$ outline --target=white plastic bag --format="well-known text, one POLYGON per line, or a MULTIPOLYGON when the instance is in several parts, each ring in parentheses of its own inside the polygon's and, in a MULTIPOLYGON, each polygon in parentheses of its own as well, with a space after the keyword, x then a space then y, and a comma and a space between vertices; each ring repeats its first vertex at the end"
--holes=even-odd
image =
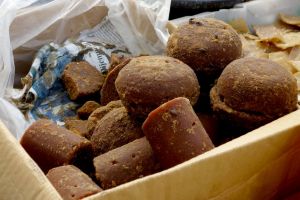
MULTIPOLYGON (((70 0, 54 0, 45 4, 27 7, 38 0, 21 0, 15 1, 7 0, 3 0, 0 5, 1 12, 0 15, 0 41, 2 45, 0 52, 0 97, 11 97, 14 79, 18 80, 27 73, 35 53, 41 46, 52 41, 57 43, 61 43, 68 38, 76 38, 81 31, 95 27, 106 16, 116 28, 129 50, 134 54, 161 54, 167 41, 168 34, 165 25, 168 19, 171 0, 70 0)), ((19 125, 13 122, 17 114, 9 110, 4 113, 0 113, 0 120, 4 120, 8 127, 19 125)), ((16 137, 19 133, 15 130, 21 130, 25 127, 20 125, 13 130, 9 129, 16 137)), ((5 108, 8 102, 0 101, 0 107, 5 108)), ((18 117, 19 121, 22 118, 18 117)))
POLYGON ((14 106, 4 99, 7 91, 12 89, 13 85, 15 72, 12 51, 10 39, 10 34, 9 30, 10 26, 16 15, 18 10, 27 6, 28 6, 37 0, 19 0, 12 1, 8 0, 4 0, 0 2, 0 31, 0 41, 1 45, 0 52, 0 119, 9 129, 17 138, 21 134, 28 125, 27 121, 24 118, 23 114, 14 106))
POLYGON ((1 29, 0 36, 0 41, 1 45, 0 52, 0 97, 3 97, 5 92, 7 88, 11 88, 13 87, 14 75, 14 67, 13 58, 11 52, 11 46, 9 29, 11 24, 15 17, 18 9, 25 7, 31 4, 37 0, 18 0, 12 1, 8 0, 4 0, 0 2, 0 31, 1 29))

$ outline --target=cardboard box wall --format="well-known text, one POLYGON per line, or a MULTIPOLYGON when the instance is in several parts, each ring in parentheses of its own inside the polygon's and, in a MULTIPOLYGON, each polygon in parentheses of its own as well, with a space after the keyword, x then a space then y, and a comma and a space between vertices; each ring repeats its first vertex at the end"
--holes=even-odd
MULTIPOLYGON (((100 193, 85 199, 101 200, 105 199, 110 200, 149 199, 190 199, 278 199, 287 194, 293 193, 299 189, 300 183, 300 111, 296 111, 288 115, 208 152, 173 168, 120 186, 100 193)), ((58 194, 48 181, 46 177, 34 162, 23 149, 4 125, 0 121, 0 199, 11 199, 15 200, 22 199, 60 199, 58 194)), ((51 27, 37 37, 47 37, 53 29, 51 27)), ((76 22, 81 22, 90 18, 84 17, 79 17, 76 22)), ((22 50, 28 50, 28 58, 32 50, 26 48, 22 50)), ((88 10, 87 15, 93 15, 88 10)), ((104 16, 98 13, 99 18, 104 16)), ((91 26, 97 23, 92 21, 91 26)))

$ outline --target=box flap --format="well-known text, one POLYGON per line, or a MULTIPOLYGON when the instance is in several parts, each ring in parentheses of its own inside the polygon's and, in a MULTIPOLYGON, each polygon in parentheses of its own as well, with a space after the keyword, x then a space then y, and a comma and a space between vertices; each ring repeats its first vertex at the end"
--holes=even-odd
POLYGON ((1 199, 23 200, 26 199, 41 199, 46 200, 61 199, 61 198, 40 169, 34 162, 8 130, 0 120, 0 123, 0 185, 1 185, 0 189, 1 199))

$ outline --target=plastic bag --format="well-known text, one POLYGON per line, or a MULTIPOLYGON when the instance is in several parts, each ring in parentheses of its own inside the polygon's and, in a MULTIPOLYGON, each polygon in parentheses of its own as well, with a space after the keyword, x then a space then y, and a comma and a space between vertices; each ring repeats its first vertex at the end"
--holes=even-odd
POLYGON ((12 1, 8 0, 4 0, 0 2, 0 11, 1 9, 0 18, 0 30, 1 28, 0 37, 0 41, 1 45, 0 52, 0 119, 9 129, 17 138, 21 134, 28 125, 28 123, 25 119, 22 113, 14 106, 4 99, 7 91, 13 89, 14 73, 14 65, 11 46, 9 28, 17 13, 17 10, 29 6, 37 0, 19 0, 12 1))
MULTIPOLYGON (((32 62, 34 55, 40 47, 47 43, 54 42, 60 44, 68 38, 74 38, 78 36, 81 31, 95 27, 106 16, 114 25, 131 52, 135 54, 145 53, 148 54, 158 54, 162 53, 167 40, 168 33, 165 24, 167 23, 171 0, 149 0, 145 1, 127 0, 117 0, 113 1, 109 0, 55 0, 45 4, 27 7, 38 0, 16 1, 5 0, 1 2, 0 29, 2 30, 0 39, 2 46, 0 53, 1 70, 0 73, 0 97, 10 97, 14 95, 12 88, 13 88, 14 78, 16 78, 16 82, 27 73, 32 62)), ((0 115, 0 120, 5 119, 7 126, 14 121, 16 113, 10 111, 0 115)), ((16 136, 19 134, 14 130, 20 130, 25 128, 20 126, 13 130, 9 130, 16 136)), ((0 100, 0 107, 4 105, 0 100)), ((18 124, 13 125, 18 127, 18 124)))

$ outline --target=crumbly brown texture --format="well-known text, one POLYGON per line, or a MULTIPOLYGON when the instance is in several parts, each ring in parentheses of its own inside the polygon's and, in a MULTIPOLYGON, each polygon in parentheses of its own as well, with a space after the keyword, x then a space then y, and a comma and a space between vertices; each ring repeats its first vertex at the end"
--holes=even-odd
POLYGON ((67 120, 69 121, 65 121, 65 127, 69 130, 78 135, 85 137, 85 138, 89 139, 91 135, 90 134, 88 128, 88 120, 67 120))
POLYGON ((297 86, 296 79, 282 66, 272 61, 266 59, 252 58, 247 58, 239 59, 231 63, 226 67, 218 80, 217 84, 212 89, 210 95, 213 109, 218 116, 223 120, 229 121, 237 127, 241 127, 247 130, 251 130, 276 119, 297 109, 297 86))
POLYGON ((110 72, 117 66, 126 60, 130 58, 131 57, 123 56, 125 55, 120 55, 113 53, 111 55, 110 61, 110 65, 108 71, 109 72, 110 72))
POLYGON ((125 60, 113 68, 114 69, 109 72, 102 87, 100 95, 101 105, 105 105, 112 101, 120 99, 115 86, 115 81, 120 71, 123 67, 129 63, 130 59, 129 58, 127 59, 123 59, 125 60))
POLYGON ((92 146, 89 140, 83 137, 74 134, 70 131, 64 128, 58 126, 49 120, 43 119, 35 122, 28 128, 21 139, 20 143, 27 152, 46 174, 49 169, 62 165, 73 164, 85 171, 88 171, 92 165, 92 146))
POLYGON ((76 167, 72 165, 67 165, 65 166, 56 167, 48 171, 47 177, 51 183, 61 196, 64 200, 79 200, 83 198, 100 192, 103 191, 98 185, 93 182, 91 178, 90 178, 84 173, 76 167))
POLYGON ((142 127, 143 132, 148 140, 153 149, 155 155, 159 160, 162 168, 166 169, 188 160, 213 148, 214 146, 193 109, 188 99, 182 97, 178 97, 167 102, 160 106, 149 114, 142 127))
MULTIPOLYGON (((214 79, 218 77, 226 66, 228 64, 232 61, 240 57, 242 53, 242 44, 238 34, 231 26, 222 21, 215 19, 205 18, 199 19, 191 18, 189 22, 178 27, 170 36, 167 44, 166 55, 179 59, 194 69, 198 77, 205 79, 211 78, 214 79)), ((201 79, 199 80, 201 87, 202 85, 201 79)))
POLYGON ((196 75, 190 67, 177 59, 165 56, 143 56, 141 57, 133 58, 119 73, 115 83, 117 91, 121 99, 123 104, 131 115, 138 118, 146 118, 149 112, 156 108, 163 103, 176 97, 182 96, 188 98, 193 106, 197 102, 200 88, 196 75))
POLYGON ((122 107, 123 105, 120 99, 116 101, 112 101, 105 106, 102 106, 98 108, 89 116, 88 121, 88 130, 92 133, 98 121, 102 119, 105 115, 111 111, 112 109, 122 107))
POLYGON ((96 172, 96 176, 97 180, 101 183, 101 187, 107 189, 145 176, 156 172, 159 170, 159 166, 153 154, 152 148, 149 143, 145 137, 143 137, 106 153, 94 158, 94 164, 96 172))
POLYGON ((81 119, 87 119, 93 111, 100 107, 100 104, 96 103, 98 102, 92 101, 88 101, 84 103, 84 105, 77 110, 77 114, 80 118, 81 119))
POLYGON ((85 62, 81 61, 83 62, 72 62, 67 65, 63 73, 62 78, 64 84, 71 100, 75 100, 88 98, 97 95, 97 94, 101 88, 104 82, 105 77, 94 67, 89 64, 90 63, 85 62))
POLYGON ((115 108, 108 113, 99 121, 98 121, 94 131, 91 137, 91 141, 93 148, 95 156, 99 155, 126 144, 130 142, 143 136, 141 128, 141 125, 129 116, 127 111, 125 107, 115 108))

